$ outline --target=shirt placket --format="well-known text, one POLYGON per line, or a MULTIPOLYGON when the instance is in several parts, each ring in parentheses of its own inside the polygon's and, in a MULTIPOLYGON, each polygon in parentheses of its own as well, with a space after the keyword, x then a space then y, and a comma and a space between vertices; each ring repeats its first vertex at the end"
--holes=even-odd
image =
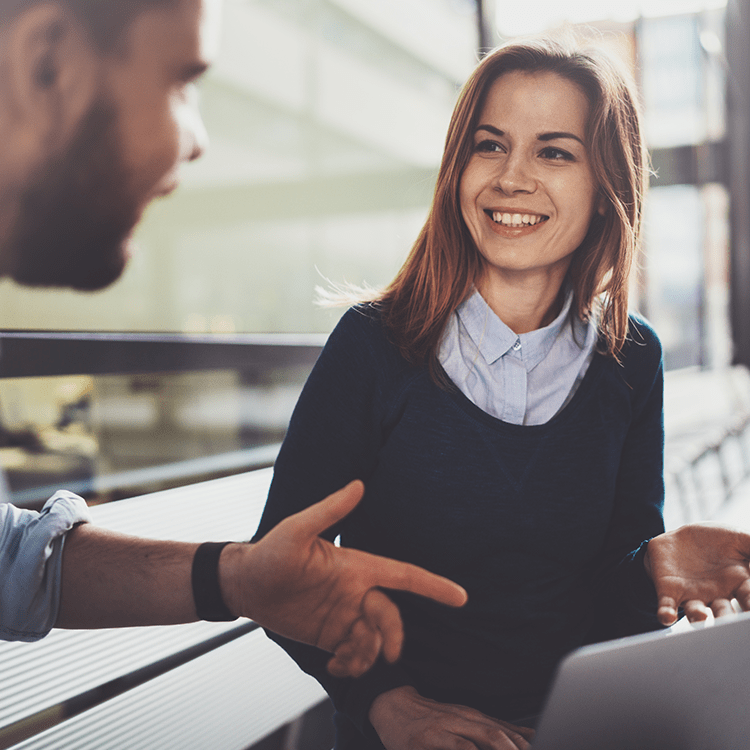
POLYGON ((521 341, 519 337, 504 356, 506 364, 506 396, 503 420, 515 424, 523 424, 526 408, 527 396, 528 374, 523 359, 523 350, 521 341))

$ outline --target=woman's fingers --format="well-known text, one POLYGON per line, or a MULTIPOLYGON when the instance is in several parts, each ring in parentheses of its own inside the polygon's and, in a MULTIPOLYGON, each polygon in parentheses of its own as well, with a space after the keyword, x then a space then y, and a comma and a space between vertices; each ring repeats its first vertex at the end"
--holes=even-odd
POLYGON ((712 602, 710 608, 713 614, 716 618, 735 614, 732 602, 728 599, 720 598, 722 599, 717 599, 712 602))
POLYGON ((743 611, 750 611, 750 580, 745 580, 737 589, 735 592, 735 597, 739 605, 743 611))
POLYGON ((683 608, 686 616, 690 622, 700 622, 706 620, 709 616, 710 610, 701 600, 690 600, 685 603, 683 608))
POLYGON ((661 596, 659 602, 657 616, 661 624, 665 626, 670 626, 676 622, 678 615, 678 604, 675 599, 669 596, 661 596))
POLYGON ((369 718, 387 750, 412 750, 416 748, 434 750, 527 750, 533 734, 532 730, 492 718, 466 706, 440 703, 422 696, 412 686, 403 686, 386 692, 376 697, 370 709, 369 718))
POLYGON ((519 732, 507 725, 499 726, 495 722, 490 726, 482 726, 478 724, 473 727, 471 733, 464 735, 465 739, 470 739, 474 746, 482 750, 527 750, 530 746, 528 741, 519 732))

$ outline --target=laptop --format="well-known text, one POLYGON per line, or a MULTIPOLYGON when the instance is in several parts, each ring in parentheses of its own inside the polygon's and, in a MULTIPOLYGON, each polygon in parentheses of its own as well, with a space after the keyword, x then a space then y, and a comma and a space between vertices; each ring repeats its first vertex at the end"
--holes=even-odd
POLYGON ((701 628, 645 634, 581 648, 570 655, 559 666, 538 725, 532 750, 750 750, 750 612, 722 619, 701 628))

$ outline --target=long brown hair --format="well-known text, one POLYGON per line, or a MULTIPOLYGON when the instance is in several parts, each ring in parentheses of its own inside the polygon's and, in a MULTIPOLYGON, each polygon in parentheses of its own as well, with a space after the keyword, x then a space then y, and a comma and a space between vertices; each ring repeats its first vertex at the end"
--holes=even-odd
POLYGON ((459 182, 472 154, 474 133, 489 88, 499 76, 511 71, 552 72, 578 85, 589 101, 590 113, 586 137, 593 172, 605 206, 604 215, 596 212, 584 241, 574 254, 567 277, 574 294, 573 309, 581 319, 588 319, 597 300, 601 301, 599 323, 603 352, 616 358, 627 337, 628 279, 639 242, 647 167, 647 159, 641 133, 639 109, 632 82, 602 50, 570 46, 547 38, 502 45, 484 58, 463 87, 451 119, 429 216, 398 275, 375 301, 383 310, 384 321, 403 356, 412 363, 427 363, 438 381, 437 348, 449 317, 471 291, 483 270, 483 260, 464 222, 459 201, 459 182))

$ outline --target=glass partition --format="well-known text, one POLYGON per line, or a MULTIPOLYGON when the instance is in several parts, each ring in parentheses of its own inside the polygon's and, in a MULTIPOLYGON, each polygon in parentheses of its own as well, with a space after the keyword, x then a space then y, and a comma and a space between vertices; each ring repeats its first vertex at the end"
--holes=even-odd
MULTIPOLYGON (((250 343, 246 341, 194 341, 140 337, 86 339, 48 336, 3 339, 3 349, 28 363, 50 349, 55 354, 42 377, 0 377, 0 473, 8 498, 18 505, 37 508, 58 489, 64 488, 85 496, 89 502, 100 502, 273 464, 299 392, 322 345, 309 338, 301 343, 250 343)), ((8 365, 3 374, 13 371, 8 365)))
POLYGON ((22 330, 85 330, 160 332, 273 332, 330 331, 341 311, 322 311, 314 305, 315 286, 344 281, 380 286, 388 282, 401 264, 425 217, 456 91, 476 61, 476 4, 470 0, 228 0, 225 4, 221 53, 201 85, 202 111, 211 142, 204 158, 184 169, 183 184, 176 194, 152 207, 137 235, 138 250, 122 281, 98 295, 20 289, 5 281, 1 285, 0 328, 22 330))

